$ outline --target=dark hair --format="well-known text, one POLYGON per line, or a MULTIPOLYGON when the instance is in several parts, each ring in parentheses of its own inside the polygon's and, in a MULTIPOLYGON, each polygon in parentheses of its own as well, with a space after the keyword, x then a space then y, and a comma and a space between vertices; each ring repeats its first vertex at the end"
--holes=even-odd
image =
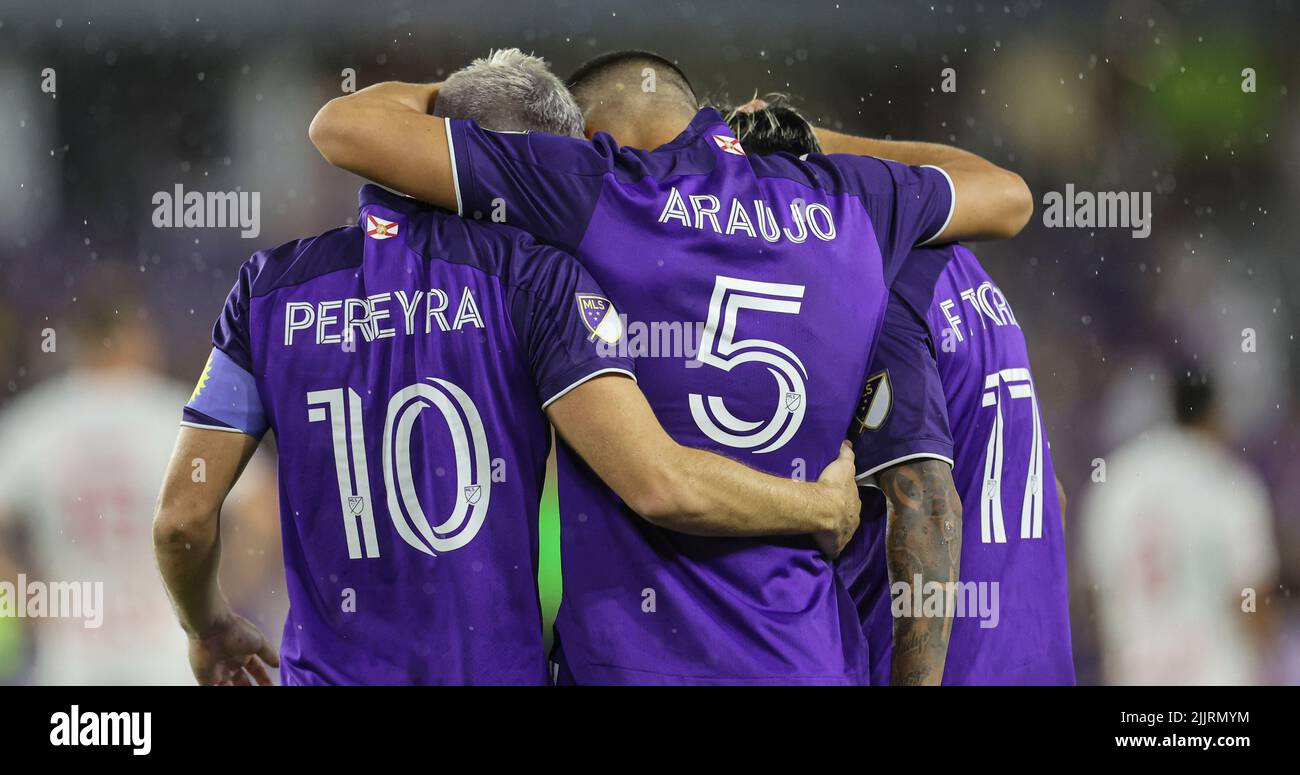
POLYGON ((1180 377, 1174 380, 1172 391, 1176 422, 1181 425, 1195 425, 1203 423, 1212 413, 1215 401, 1215 395, 1212 383, 1208 376, 1194 370, 1183 370, 1180 377))
POLYGON ((661 55, 645 50, 628 49, 603 53, 586 61, 565 79, 566 86, 581 100, 580 91, 599 84, 600 80, 618 70, 639 64, 653 65, 668 72, 670 82, 675 82, 692 101, 696 100, 694 89, 686 75, 678 65, 661 55))
POLYGON ((727 115, 727 122, 746 152, 761 155, 782 152, 800 156, 810 153, 819 153, 821 149, 811 123, 796 110, 788 105, 785 95, 771 94, 763 98, 767 104, 764 108, 750 112, 743 112, 733 108, 727 115))

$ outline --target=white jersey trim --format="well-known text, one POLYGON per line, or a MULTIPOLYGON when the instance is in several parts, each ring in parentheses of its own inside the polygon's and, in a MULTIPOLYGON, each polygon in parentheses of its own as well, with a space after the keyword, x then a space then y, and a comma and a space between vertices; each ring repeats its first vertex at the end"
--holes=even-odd
POLYGON ((561 390, 542 403, 541 407, 544 411, 551 403, 565 395, 582 384, 598 376, 610 373, 618 373, 626 375, 636 381, 635 375, 631 372, 621 368, 612 367, 605 369, 599 370, 586 375, 561 390))
POLYGON ((190 427, 207 430, 213 430, 217 431, 239 433, 249 435, 244 431, 237 428, 204 424, 181 420, 180 425, 190 427))
POLYGON ((454 185, 456 201, 456 211, 458 215, 463 216, 463 203, 458 174, 457 163, 450 118, 444 118, 444 126, 446 134, 446 139, 454 185))
POLYGON ((955 211, 956 199, 955 185, 948 173, 940 167, 933 165, 922 165, 923 168, 928 168, 936 170, 942 174, 947 182, 950 190, 950 207, 946 218, 942 225, 936 233, 927 239, 917 244, 917 246, 925 246, 937 240, 946 230, 951 222, 955 211))
POLYGON ((935 453, 925 452, 920 452, 896 458, 876 466, 865 472, 855 475, 855 481, 861 486, 868 486, 880 489, 876 483, 864 480, 885 469, 910 460, 921 459, 935 459, 947 463, 951 468, 955 462, 950 458, 935 453))

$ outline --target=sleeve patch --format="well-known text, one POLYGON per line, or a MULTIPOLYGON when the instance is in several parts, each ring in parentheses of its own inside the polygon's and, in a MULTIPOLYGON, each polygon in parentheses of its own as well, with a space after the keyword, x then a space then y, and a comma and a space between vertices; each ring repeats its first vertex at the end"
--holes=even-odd
POLYGON ((880 428, 888 417, 892 408, 893 403, 892 386, 890 382, 888 369, 873 375, 868 378, 859 409, 857 418, 861 431, 866 430, 874 431, 880 428))

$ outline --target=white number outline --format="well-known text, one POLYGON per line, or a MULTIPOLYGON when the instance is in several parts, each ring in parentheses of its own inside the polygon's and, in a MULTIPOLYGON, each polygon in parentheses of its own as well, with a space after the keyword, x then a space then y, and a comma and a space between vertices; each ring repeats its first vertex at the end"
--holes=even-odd
POLYGON ((777 384, 777 399, 772 417, 764 422, 742 421, 727 410, 721 397, 689 393, 688 400, 692 415, 699 429, 712 440, 733 448, 750 449, 762 446, 756 453, 765 453, 779 449, 791 439, 802 423, 807 406, 805 382, 808 373, 801 361, 791 350, 773 341, 762 339, 734 339, 738 312, 743 309, 798 315, 805 289, 803 285, 762 282, 718 275, 715 280, 706 322, 701 336, 698 361, 726 372, 742 364, 756 362, 766 364, 777 384))
MULTIPOLYGON (((432 556, 466 546, 477 535, 486 517, 491 495, 491 457, 482 420, 471 398, 460 387, 444 379, 428 378, 429 384, 415 383, 395 393, 388 402, 382 445, 383 474, 390 517, 399 535, 412 547, 432 556), (413 428, 421 410, 430 406, 437 408, 445 421, 452 439, 458 497, 449 517, 432 526, 422 508, 415 487, 410 455, 413 428)), ((380 558, 371 499, 360 396, 351 388, 346 389, 347 411, 344 388, 308 392, 308 422, 331 421, 333 452, 349 559, 380 558)))
POLYGON ((1013 368, 986 375, 981 402, 982 407, 993 407, 995 411, 994 420, 986 446, 984 470, 984 485, 981 495, 981 542, 986 543, 1007 543, 1002 506, 1001 485, 1004 463, 1004 440, 1005 420, 1003 415, 1000 386, 1005 382, 1010 399, 1029 399, 1032 413, 1032 439, 1021 511, 1020 539, 1042 538, 1043 512, 1043 467, 1041 417, 1029 370, 1024 368, 1013 368))

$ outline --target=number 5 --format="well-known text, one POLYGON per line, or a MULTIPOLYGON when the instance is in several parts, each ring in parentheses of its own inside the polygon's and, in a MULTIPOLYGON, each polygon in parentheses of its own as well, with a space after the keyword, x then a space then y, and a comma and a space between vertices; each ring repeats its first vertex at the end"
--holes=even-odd
POLYGON ((762 446, 755 452, 764 453, 779 449, 791 439, 802 423, 806 408, 805 383, 807 372, 798 357, 784 346, 765 339, 734 339, 738 312, 743 309, 798 315, 805 286, 754 281, 717 275, 700 344, 698 361, 729 373, 737 365, 754 362, 765 364, 776 382, 776 399, 772 416, 764 422, 741 420, 730 413, 720 397, 689 393, 689 405, 696 424, 710 439, 733 448, 750 449, 762 446))

